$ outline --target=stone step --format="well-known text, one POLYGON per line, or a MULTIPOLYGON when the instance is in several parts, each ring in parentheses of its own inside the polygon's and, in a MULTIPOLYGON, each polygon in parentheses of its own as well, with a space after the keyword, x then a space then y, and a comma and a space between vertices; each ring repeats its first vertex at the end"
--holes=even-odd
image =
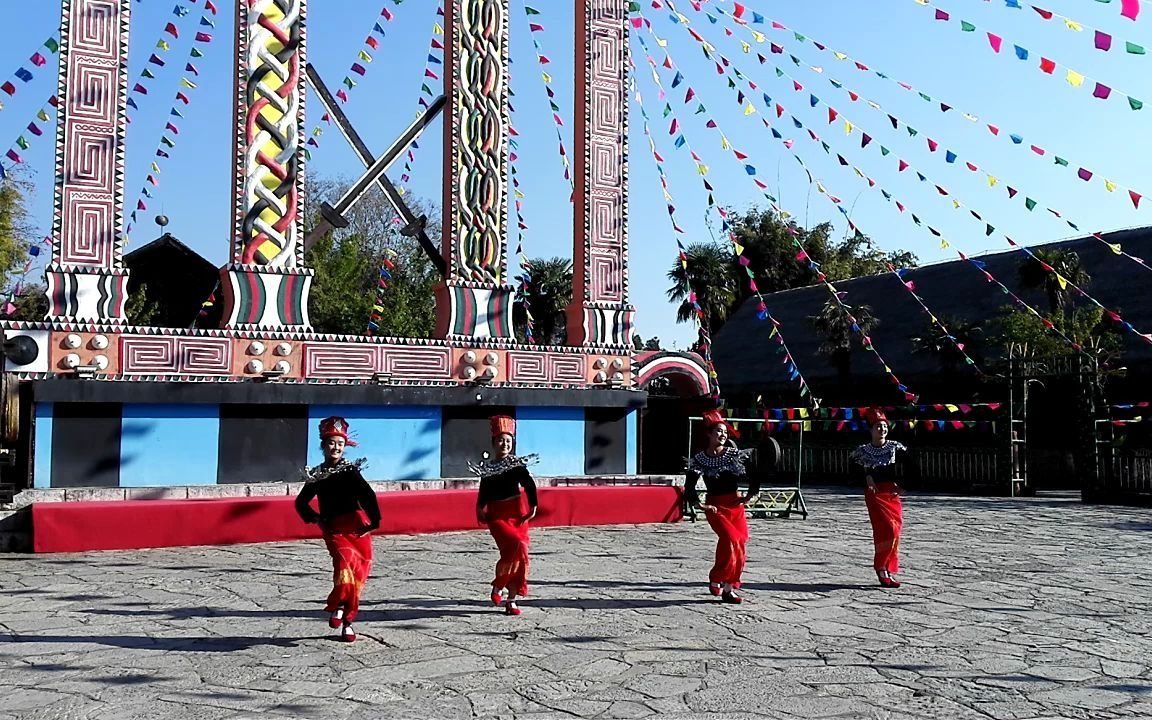
POLYGON ((31 534, 30 513, 25 509, 0 510, 0 552, 9 553, 24 553, 31 552, 31 534))

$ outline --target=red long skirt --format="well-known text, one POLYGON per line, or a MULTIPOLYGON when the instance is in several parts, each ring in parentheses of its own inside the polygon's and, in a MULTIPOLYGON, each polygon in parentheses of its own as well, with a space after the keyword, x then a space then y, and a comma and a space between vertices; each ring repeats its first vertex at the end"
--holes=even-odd
POLYGON ((520 495, 510 499, 488 503, 486 509, 488 527, 498 546, 500 557, 495 567, 495 575, 491 585, 497 590, 506 588, 511 596, 526 596, 528 592, 527 576, 529 564, 529 524, 523 520, 524 514, 520 495))
POLYGON ((735 587, 740 587, 742 574, 746 561, 746 547, 749 536, 744 505, 740 503, 738 494, 733 493, 722 495, 707 495, 707 503, 716 507, 718 511, 706 513, 707 520, 718 537, 715 564, 709 574, 709 582, 715 584, 730 584, 735 587))
POLYGON ((370 573, 373 555, 372 539, 370 534, 363 537, 358 536, 365 523, 365 518, 360 511, 339 516, 326 523, 323 528, 323 537, 333 562, 333 588, 327 599, 325 610, 330 613, 342 608, 345 621, 350 623, 355 619, 358 612, 361 592, 370 573))
POLYGON ((899 566, 898 558, 899 542, 902 525, 902 502, 898 493, 898 487, 894 482, 877 483, 875 492, 866 492, 865 498, 873 533, 874 547, 874 568, 879 571, 898 572, 899 566))

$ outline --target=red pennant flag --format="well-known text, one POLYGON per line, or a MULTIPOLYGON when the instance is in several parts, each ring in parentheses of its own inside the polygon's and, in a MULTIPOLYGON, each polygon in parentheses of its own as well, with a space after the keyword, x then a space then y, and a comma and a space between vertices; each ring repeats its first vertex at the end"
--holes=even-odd
POLYGON ((989 124, 987 127, 992 134, 998 136, 1000 132, 1000 129, 996 126, 989 124))
POLYGON ((179 37, 178 29, 176 27, 173 23, 169 22, 163 31, 167 33, 178 39, 179 37))
POLYGON ((176 94, 176 99, 186 105, 190 104, 190 98, 184 93, 181 91, 176 94))
POLYGON ((365 39, 365 44, 375 50, 379 48, 379 42, 374 36, 370 36, 365 39))
POLYGON ((205 0, 205 6, 206 10, 210 11, 213 15, 217 15, 217 8, 213 1, 214 0, 205 0))
POLYGON ((212 41, 212 37, 210 34, 203 32, 197 32, 195 36, 195 42, 200 42, 209 43, 212 41))
POLYGON ((6 81, 0 87, 4 92, 10 95, 15 95, 16 89, 14 85, 10 81, 6 81))
POLYGON ((1053 17, 1053 12, 1034 6, 1031 7, 1042 17, 1046 20, 1051 20, 1053 17))
POLYGON ((849 90, 848 93, 849 96, 852 101, 858 101, 859 99, 859 95, 853 91, 849 90))
POLYGON ((166 123, 166 129, 171 131, 174 134, 179 135, 179 129, 171 122, 166 123))
POLYGON ((1142 197, 1140 194, 1133 190, 1129 190, 1129 194, 1135 208, 1138 209, 1140 201, 1142 197))
POLYGON ((938 148, 938 143, 929 137, 927 140, 927 144, 931 152, 936 152, 938 148))
POLYGON ((838 113, 835 109, 830 107, 828 110, 828 120, 829 124, 834 123, 837 117, 838 117, 838 113))
POLYGON ((1055 62, 1051 60, 1046 58, 1042 58, 1040 64, 1040 69, 1044 72, 1051 75, 1054 71, 1056 66, 1055 62))
POLYGON ((899 161, 899 171, 902 172, 908 168, 909 164, 905 161, 901 159, 899 161))

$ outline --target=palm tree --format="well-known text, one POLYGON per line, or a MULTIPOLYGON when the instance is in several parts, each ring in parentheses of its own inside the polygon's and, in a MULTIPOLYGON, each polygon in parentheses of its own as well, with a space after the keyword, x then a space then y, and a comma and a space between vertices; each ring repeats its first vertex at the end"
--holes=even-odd
POLYGON ((703 314, 700 320, 702 327, 711 337, 726 321, 736 295, 735 284, 730 267, 731 252, 726 248, 714 243, 695 243, 688 246, 683 255, 667 273, 667 278, 675 284, 666 291, 669 301, 677 303, 677 323, 689 322, 697 318, 697 313, 691 297, 694 293, 696 302, 703 314), (686 268, 682 265, 681 259, 686 260, 686 268))
POLYGON ((1055 319, 1065 319, 1072 289, 1066 282, 1062 282, 1061 278, 1083 288, 1092 280, 1084 269, 1077 253, 1069 250, 1058 249, 1056 250, 1038 250, 1033 253, 1034 257, 1027 258, 1018 266, 1018 282, 1022 288, 1031 290, 1042 289, 1046 294, 1051 315, 1055 319))
POLYGON ((963 362, 965 354, 978 364, 983 364, 983 346, 985 335, 982 320, 974 321, 952 316, 938 316, 939 323, 928 322, 921 334, 911 338, 914 354, 922 353, 936 356, 944 373, 954 373, 963 362))
POLYGON ((846 304, 842 305, 830 297, 818 314, 808 318, 814 329, 825 339, 818 349, 819 353, 828 356, 831 364, 835 367, 842 380, 846 380, 851 376, 852 334, 869 334, 881 322, 873 315, 871 306, 866 305, 852 306, 846 304), (856 320, 855 327, 850 317, 856 320))
POLYGON ((557 345, 566 343, 565 310, 571 301, 573 290, 573 268, 571 259, 559 257, 528 259, 525 274, 529 280, 520 289, 513 307, 514 326, 519 337, 524 338, 527 321, 527 313, 531 312, 534 322, 533 338, 536 344, 557 345))

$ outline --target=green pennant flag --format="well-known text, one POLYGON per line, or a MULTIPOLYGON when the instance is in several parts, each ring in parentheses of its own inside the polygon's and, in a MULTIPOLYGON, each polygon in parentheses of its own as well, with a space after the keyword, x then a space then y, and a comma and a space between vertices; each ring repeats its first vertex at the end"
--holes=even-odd
POLYGON ((170 148, 174 148, 174 142, 166 136, 162 136, 160 143, 170 148))
POLYGON ((794 36, 796 40, 800 42, 804 42, 808 39, 803 35, 799 33, 794 32, 794 36))
POLYGON ((29 148, 28 142, 22 135, 17 138, 16 143, 21 149, 26 150, 29 148))
POLYGON ((784 73, 781 69, 777 68, 775 70, 777 76, 779 77, 783 77, 784 73))
POLYGON ((1146 54, 1146 51, 1144 47, 1135 43, 1129 42, 1131 41, 1126 41, 1126 50, 1129 54, 1142 55, 1146 54))
POLYGON ((701 103, 694 114, 705 114, 707 111, 704 105, 701 103))
POLYGON ((43 44, 49 51, 53 53, 57 53, 59 49, 59 44, 54 38, 50 38, 43 44))
POLYGON ((918 135, 918 131, 910 126, 907 126, 907 131, 910 136, 914 136, 918 135))
POLYGON ((1128 98, 1129 104, 1132 110, 1141 110, 1144 104, 1142 101, 1130 96, 1128 98))
POLYGON ((962 31, 967 32, 973 32, 976 30, 976 26, 971 23, 967 21, 961 20, 961 27, 962 31))
POLYGON ((421 91, 429 95, 433 94, 431 88, 426 84, 422 84, 421 89, 421 91))
MULTIPOLYGON (((525 5, 525 11, 527 15, 538 15, 541 13, 530 6, 525 5)), ((636 3, 630 3, 634 5, 636 3)), ((637 10, 639 9, 637 6, 637 10)))
POLYGON ((1025 205, 1027 210, 1032 211, 1036 207, 1037 203, 1036 201, 1030 198, 1025 198, 1025 205))
POLYGON ((640 12, 640 4, 635 1, 629 1, 629 12, 640 12))
POLYGON ((352 89, 357 85, 350 77, 344 77, 343 83, 348 89, 352 89))
POLYGON ((880 150, 882 154, 882 156, 886 156, 890 154, 890 150, 886 147, 884 146, 880 146, 880 150))
POLYGON ((994 227, 990 225, 986 225, 986 230, 985 232, 986 236, 991 236, 995 230, 995 228, 994 227))
POLYGON ((41 109, 37 114, 37 118, 42 121, 45 122, 49 121, 50 118, 45 110, 41 109))
POLYGON ((1055 155, 1054 160, 1055 164, 1067 167, 1069 166, 1069 162, 1065 159, 1055 155))
POLYGON ((204 57, 203 53, 198 47, 193 47, 190 53, 192 57, 196 58, 200 58, 204 57))
POLYGON ((663 112, 663 117, 666 118, 672 113, 672 109, 670 105, 671 104, 666 104, 664 109, 663 112))
POLYGON ((167 51, 171 48, 167 41, 161 39, 156 43, 156 48, 163 51, 167 51))
POLYGON ((304 157, 306 161, 311 161, 311 155, 310 151, 306 148, 304 150, 304 157))
POLYGON ((923 99, 928 102, 932 102, 932 98, 926 94, 922 92, 918 92, 918 95, 923 99))
POLYGON ((147 67, 141 71, 141 76, 145 78, 154 79, 155 75, 147 67))
POLYGON ((729 77, 728 80, 728 87, 733 89, 736 88, 736 84, 734 80, 733 79, 729 77))

